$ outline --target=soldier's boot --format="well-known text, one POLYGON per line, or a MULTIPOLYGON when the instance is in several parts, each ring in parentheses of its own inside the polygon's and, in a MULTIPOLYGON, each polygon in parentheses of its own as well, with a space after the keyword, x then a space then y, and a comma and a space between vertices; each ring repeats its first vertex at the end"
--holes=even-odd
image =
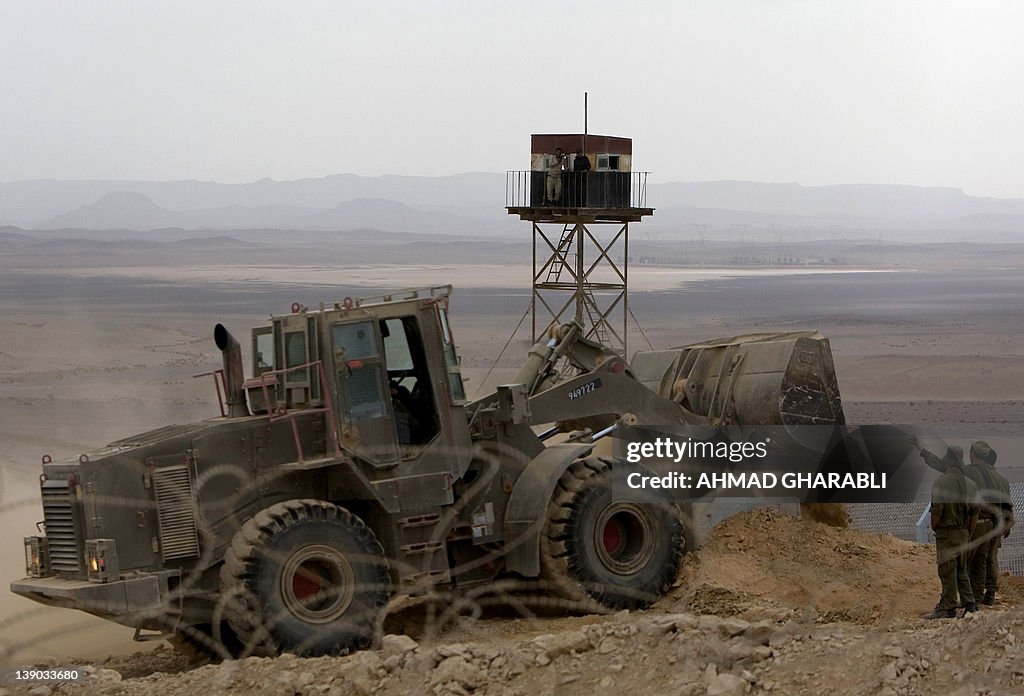
POLYGON ((968 615, 966 614, 977 612, 979 608, 977 602, 972 601, 965 603, 964 608, 964 616, 968 615))
POLYGON ((981 603, 987 606, 995 606, 995 591, 986 591, 983 596, 981 603))
POLYGON ((957 618, 956 608, 944 608, 940 605, 937 605, 933 611, 923 616, 924 619, 928 619, 957 618))

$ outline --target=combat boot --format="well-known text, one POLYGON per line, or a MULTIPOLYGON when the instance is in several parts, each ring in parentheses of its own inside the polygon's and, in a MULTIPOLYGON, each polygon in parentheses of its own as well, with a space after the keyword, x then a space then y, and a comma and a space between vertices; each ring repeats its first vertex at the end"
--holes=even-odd
POLYGON ((985 606, 995 606, 995 595, 994 591, 986 591, 981 601, 985 606))
POLYGON ((939 605, 937 605, 935 609, 930 613, 923 616, 924 619, 932 620, 933 619, 952 618, 956 618, 956 608, 944 608, 939 605))
POLYGON ((966 614, 977 612, 979 608, 977 602, 972 601, 965 603, 964 608, 964 616, 968 615, 966 614))

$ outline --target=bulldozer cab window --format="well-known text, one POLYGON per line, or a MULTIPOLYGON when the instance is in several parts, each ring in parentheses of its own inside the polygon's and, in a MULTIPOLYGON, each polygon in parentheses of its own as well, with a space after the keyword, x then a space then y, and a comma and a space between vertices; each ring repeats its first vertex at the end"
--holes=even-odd
POLYGON ((372 322, 361 322, 352 324, 339 325, 333 326, 333 337, 336 359, 346 387, 345 405, 349 418, 354 421, 361 421, 383 418, 386 414, 385 390, 382 378, 379 352, 372 322))
MULTIPOLYGON (((307 363, 306 335, 304 331, 290 331, 285 334, 285 356, 286 360, 285 365, 288 368, 293 368, 307 363)), ((286 381, 291 382, 303 382, 307 380, 307 371, 301 370, 292 370, 287 373, 286 381)))
POLYGON ((456 353, 455 346, 448 320, 447 310, 442 306, 438 306, 438 319, 440 323, 443 342, 443 346, 448 374, 449 395, 452 403, 456 405, 464 403, 466 399, 461 373, 461 367, 456 353))
POLYGON ((274 352, 274 342, 273 338, 272 327, 265 327, 253 330, 253 375, 258 376, 274 368, 275 357, 274 352))
POLYGON ((271 328, 253 330, 254 372, 256 377, 272 369, 277 371, 277 398, 283 400, 289 408, 318 402, 321 397, 321 381, 320 366, 316 364, 320 360, 315 318, 296 314, 275 318, 271 328))
POLYGON ((440 432, 439 416, 434 396, 421 332, 415 317, 393 318, 379 321, 384 344, 390 395, 394 414, 399 443, 407 445, 426 444, 440 432))

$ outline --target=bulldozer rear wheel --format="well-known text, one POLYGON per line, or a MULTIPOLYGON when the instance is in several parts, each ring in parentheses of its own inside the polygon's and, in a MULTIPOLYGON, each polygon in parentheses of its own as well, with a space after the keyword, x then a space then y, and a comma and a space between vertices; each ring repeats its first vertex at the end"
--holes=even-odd
POLYGON ((360 518, 340 507, 324 501, 306 499, 278 503, 258 513, 237 532, 227 552, 221 572, 222 591, 226 597, 225 617, 244 645, 242 654, 274 655, 284 651, 304 655, 344 654, 371 646, 379 631, 390 592, 389 567, 380 542, 360 518))
POLYGON ((560 479, 548 508, 546 523, 541 542, 541 576, 553 590, 579 608, 587 610, 614 610, 642 608, 663 596, 675 580, 685 544, 681 515, 671 496, 662 490, 632 490, 625 483, 630 473, 653 474, 642 467, 616 459, 591 457, 573 463, 560 479))

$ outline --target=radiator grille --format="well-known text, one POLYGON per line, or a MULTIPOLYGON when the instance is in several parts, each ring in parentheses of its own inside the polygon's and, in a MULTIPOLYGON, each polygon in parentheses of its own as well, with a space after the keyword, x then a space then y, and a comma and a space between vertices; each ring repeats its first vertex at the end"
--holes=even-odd
POLYGON ((199 549, 192 482, 189 465, 181 465, 162 467, 153 471, 153 479, 157 501, 160 542, 161 549, 164 560, 194 557, 199 554, 199 549))
POLYGON ((66 480, 46 480, 41 489, 43 506, 45 530, 48 541, 51 567, 57 572, 76 573, 81 570, 80 558, 74 523, 72 495, 66 480))

